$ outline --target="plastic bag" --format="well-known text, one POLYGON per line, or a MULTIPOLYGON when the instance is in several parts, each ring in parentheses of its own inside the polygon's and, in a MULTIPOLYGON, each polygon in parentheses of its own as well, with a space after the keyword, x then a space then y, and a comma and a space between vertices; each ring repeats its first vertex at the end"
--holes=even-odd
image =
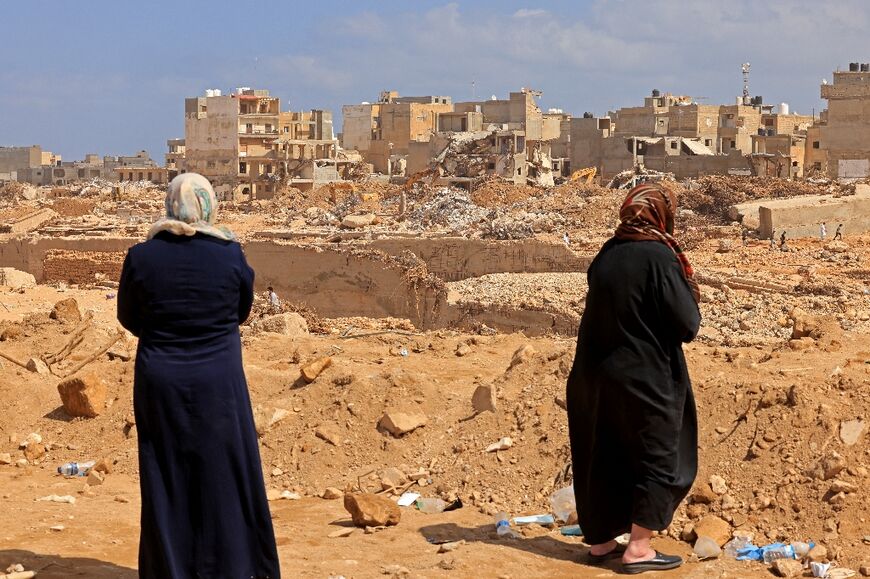
POLYGON ((576 512, 576 503, 573 486, 568 486, 554 492, 550 497, 550 503, 556 519, 562 522, 567 522, 571 516, 576 512))

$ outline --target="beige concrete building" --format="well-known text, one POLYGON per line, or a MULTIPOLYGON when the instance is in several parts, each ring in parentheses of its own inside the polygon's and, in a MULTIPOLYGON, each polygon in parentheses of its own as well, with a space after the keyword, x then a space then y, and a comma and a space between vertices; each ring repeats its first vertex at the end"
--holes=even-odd
POLYGON ((207 91, 206 96, 185 99, 185 131, 183 162, 177 170, 201 173, 210 180, 221 198, 270 198, 281 185, 305 188, 340 179, 338 164, 338 143, 333 134, 331 112, 316 110, 305 112, 281 112, 279 98, 270 96, 268 91, 243 88, 230 95, 221 95, 219 91, 207 91))
MULTIPOLYGON (((870 63, 851 63, 848 71, 838 71, 833 73, 833 83, 821 85, 821 97, 828 101, 826 121, 819 126, 819 148, 824 150, 827 174, 830 178, 857 179, 870 176, 870 63)), ((814 165, 822 161, 813 159, 814 165)))
POLYGON ((15 180, 19 169, 39 168, 42 165, 43 153, 41 146, 37 145, 25 147, 0 147, 0 181, 9 180, 15 180))
POLYGON ((400 97, 396 91, 385 91, 380 96, 378 102, 343 106, 342 148, 359 151, 365 161, 372 164, 376 172, 385 173, 392 173, 392 163, 409 154, 411 143, 426 143, 438 129, 439 115, 453 112, 454 108, 450 97, 444 96, 400 97))

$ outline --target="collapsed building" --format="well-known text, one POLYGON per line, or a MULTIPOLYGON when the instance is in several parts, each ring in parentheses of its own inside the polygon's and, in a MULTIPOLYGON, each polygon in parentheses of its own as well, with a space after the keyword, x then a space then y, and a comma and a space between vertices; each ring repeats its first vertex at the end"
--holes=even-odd
POLYGON ((674 174, 678 179, 695 178, 705 174, 746 174, 785 177, 802 176, 806 132, 813 123, 813 117, 789 113, 789 106, 784 103, 777 107, 763 103, 762 97, 738 98, 734 105, 700 105, 691 97, 653 91, 650 96, 645 97, 643 106, 622 108, 603 117, 596 117, 589 113, 570 121, 571 167, 593 167, 606 179, 639 165, 647 169, 674 174))
POLYGON ((255 90, 244 87, 229 95, 222 95, 219 90, 208 90, 204 96, 185 99, 185 138, 183 144, 170 142, 175 149, 172 159, 176 170, 180 172, 197 172, 208 178, 223 199, 248 198, 271 198, 281 186, 289 186, 304 190, 326 183, 342 180, 344 174, 360 160, 353 155, 340 153, 339 142, 333 135, 332 112, 321 110, 302 112, 280 111, 280 98, 271 96, 267 90, 255 90))

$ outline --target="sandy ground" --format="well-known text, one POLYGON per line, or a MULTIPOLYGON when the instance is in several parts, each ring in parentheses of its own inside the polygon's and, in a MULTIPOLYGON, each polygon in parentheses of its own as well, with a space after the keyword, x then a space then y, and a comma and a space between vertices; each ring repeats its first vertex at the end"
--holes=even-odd
MULTIPOLYGON (((340 501, 308 498, 297 501, 275 501, 271 505, 283 576, 313 578, 340 576, 359 579, 401 575, 399 568, 406 568, 410 577, 602 577, 620 576, 617 562, 600 568, 582 565, 586 549, 577 538, 563 537, 556 531, 539 530, 536 535, 513 540, 499 540, 489 518, 469 508, 430 516, 405 508, 400 525, 368 535, 358 528, 347 538, 327 538, 331 532, 352 525, 340 501), (467 542, 451 553, 437 554, 438 546, 429 541, 463 540, 467 542)), ((81 496, 82 480, 63 479, 42 471, 2 470, 0 476, 3 493, 0 503, 6 524, 0 535, 0 566, 19 562, 45 579, 80 577, 99 579, 136 578, 139 497, 137 481, 126 475, 110 476, 105 484, 81 496), (45 494, 72 495, 78 497, 75 505, 34 501, 45 494), (64 530, 51 530, 61 524, 64 530)), ((664 577, 683 578, 733 577, 769 577, 768 572, 758 565, 720 560, 708 562, 693 562, 676 571, 659 574, 664 577)), ((654 543, 660 550, 690 556, 689 546, 663 537, 654 543)))

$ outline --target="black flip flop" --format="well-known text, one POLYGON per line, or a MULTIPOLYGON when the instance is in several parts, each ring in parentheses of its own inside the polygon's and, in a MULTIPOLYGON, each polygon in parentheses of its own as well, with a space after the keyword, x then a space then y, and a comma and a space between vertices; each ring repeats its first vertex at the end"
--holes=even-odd
POLYGON ((601 555, 592 555, 591 553, 587 554, 587 564, 592 565, 600 565, 614 559, 622 557, 626 549, 626 545, 618 543, 611 551, 601 555))
POLYGON ((656 555, 653 559, 631 563, 623 563, 622 568, 623 572, 627 574, 637 574, 649 571, 660 571, 673 569, 682 565, 683 561, 682 557, 663 554, 655 551, 656 555))

